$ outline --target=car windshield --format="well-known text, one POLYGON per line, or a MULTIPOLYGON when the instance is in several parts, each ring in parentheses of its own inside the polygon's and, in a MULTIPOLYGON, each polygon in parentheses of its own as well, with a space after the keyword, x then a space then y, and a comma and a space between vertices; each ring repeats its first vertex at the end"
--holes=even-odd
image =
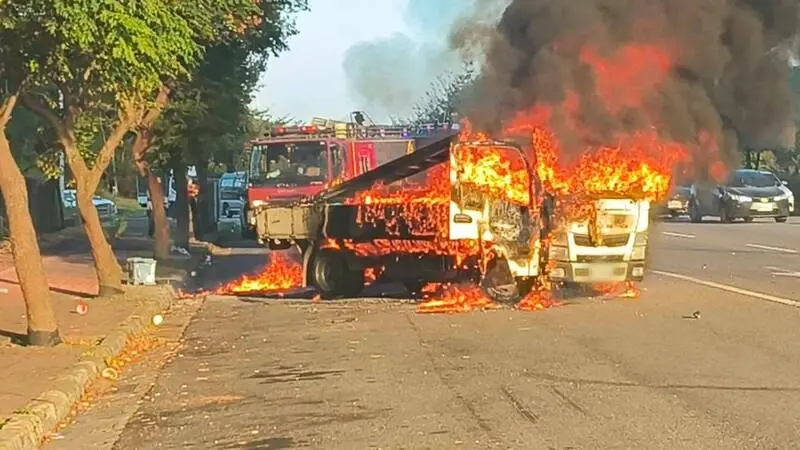
POLYGON ((327 170, 327 143, 323 141, 304 141, 300 142, 285 142, 254 145, 252 154, 250 179, 253 183, 264 184, 321 184, 326 180, 327 170))
POLYGON ((728 183, 728 186, 735 187, 771 187, 780 185, 780 181, 772 173, 758 172, 735 172, 731 177, 728 183))
POLYGON ((236 176, 227 176, 221 178, 220 183, 220 187, 227 189, 240 189, 244 187, 244 181, 242 177, 236 176))

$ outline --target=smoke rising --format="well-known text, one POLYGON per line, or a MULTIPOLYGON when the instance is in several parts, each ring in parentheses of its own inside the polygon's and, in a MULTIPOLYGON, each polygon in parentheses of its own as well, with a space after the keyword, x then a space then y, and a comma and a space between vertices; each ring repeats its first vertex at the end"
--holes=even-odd
POLYGON ((425 93, 434 79, 442 73, 460 67, 461 61, 458 52, 451 48, 447 40, 448 33, 460 17, 468 13, 476 0, 408 0, 405 16, 408 32, 395 34, 381 39, 357 44, 347 50, 343 63, 349 90, 361 99, 363 108, 374 117, 379 115, 401 117, 409 115, 414 105, 425 93))
POLYGON ((800 15, 800 2, 794 0, 512 0, 489 35, 483 25, 460 23, 451 34, 451 43, 459 50, 474 50, 477 45, 484 56, 482 73, 471 94, 466 114, 479 129, 495 130, 519 112, 540 104, 558 105, 553 126, 559 138, 587 145, 610 140, 616 133, 648 128, 679 142, 694 142, 703 134, 715 137, 731 159, 737 147, 767 147, 779 144, 791 114, 788 61, 796 52, 800 15), (640 64, 639 76, 634 73, 640 64))

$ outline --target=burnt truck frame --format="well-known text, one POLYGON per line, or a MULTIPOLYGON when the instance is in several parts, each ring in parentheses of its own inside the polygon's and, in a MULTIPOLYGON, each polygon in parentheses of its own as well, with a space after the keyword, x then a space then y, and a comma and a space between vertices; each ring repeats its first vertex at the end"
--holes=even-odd
POLYGON ((547 231, 539 205, 535 204, 540 185, 523 150, 515 145, 498 142, 469 144, 478 148, 482 145, 503 147, 518 153, 529 177, 528 205, 513 204, 506 199, 483 196, 477 202, 474 190, 469 196, 469 187, 455 180, 453 148, 460 144, 453 144, 454 134, 421 142, 415 152, 389 162, 303 201, 266 204, 254 210, 257 239, 262 243, 295 244, 303 254, 304 285, 316 288, 325 298, 357 296, 365 286, 365 268, 382 267, 382 278, 403 283, 410 292, 417 293, 426 282, 465 280, 476 281, 493 300, 504 303, 517 303, 533 286, 544 268, 542 256, 548 254, 541 244, 547 231), (349 249, 347 244, 372 243, 377 240, 433 242, 437 237, 415 233, 411 227, 394 227, 391 233, 380 223, 364 223, 358 220, 359 205, 344 204, 343 200, 378 183, 389 184, 411 177, 449 160, 451 164, 450 182, 454 182, 450 205, 437 205, 442 208, 448 208, 449 226, 447 242, 478 242, 477 255, 466 261, 458 261, 456 254, 440 253, 417 254, 396 253, 365 255, 349 249), (491 249, 484 252, 482 242, 492 242, 491 249))

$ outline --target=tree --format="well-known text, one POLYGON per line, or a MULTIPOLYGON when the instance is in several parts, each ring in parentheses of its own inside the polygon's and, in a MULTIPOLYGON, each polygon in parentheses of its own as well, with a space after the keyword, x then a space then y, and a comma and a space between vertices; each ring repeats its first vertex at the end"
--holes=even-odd
POLYGON ((24 16, 17 15, 16 5, 8 5, 0 14, 0 76, 4 81, 0 94, 0 165, 0 188, 9 221, 13 256, 16 270, 26 307, 27 327, 27 341, 28 345, 52 346, 60 342, 58 327, 52 305, 48 283, 28 205, 26 181, 12 154, 5 131, 19 98, 19 93, 26 83, 28 68, 36 63, 39 55, 25 48, 30 42, 32 28, 24 16))
POLYGON ((449 72, 439 76, 432 83, 421 102, 415 106, 413 115, 409 122, 417 124, 433 123, 440 124, 451 122, 458 109, 462 95, 465 91, 474 81, 476 77, 476 71, 474 65, 468 62, 463 67, 461 72, 449 72))
POLYGON ((53 128, 66 155, 66 160, 76 180, 77 204, 94 258, 101 296, 121 292, 122 270, 105 236, 92 199, 101 177, 128 133, 143 120, 147 111, 153 107, 165 79, 177 79, 190 73, 194 64, 202 55, 201 38, 211 33, 213 27, 199 11, 211 4, 228 2, 145 0, 134 2, 123 2, 116 0, 98 0, 90 3, 67 0, 14 0, 14 4, 30 19, 35 32, 30 45, 45 52, 21 98, 26 106, 41 117, 53 128), (99 140, 100 144, 95 148, 92 144, 99 140))
MULTIPOLYGON (((246 141, 250 117, 248 105, 269 57, 274 56, 286 49, 286 39, 297 32, 292 19, 294 13, 307 8, 305 0, 259 1, 257 11, 231 34, 223 34, 210 44, 203 60, 190 80, 174 83, 168 104, 159 119, 148 132, 149 140, 139 157, 146 157, 146 166, 171 168, 176 176, 176 210, 178 222, 178 234, 175 240, 177 246, 188 246, 189 226, 185 182, 185 169, 187 165, 195 165, 200 185, 205 187, 209 168, 213 161, 224 163, 229 169, 235 166, 238 153, 246 141)), ((166 234, 166 219, 154 215, 157 236, 166 234)), ((199 212, 204 215, 207 193, 202 188, 197 200, 199 212)), ((201 223, 211 223, 208 217, 201 217, 201 223)), ((151 192, 151 198, 158 196, 160 192, 151 192)), ((157 255, 160 243, 156 238, 157 255)))

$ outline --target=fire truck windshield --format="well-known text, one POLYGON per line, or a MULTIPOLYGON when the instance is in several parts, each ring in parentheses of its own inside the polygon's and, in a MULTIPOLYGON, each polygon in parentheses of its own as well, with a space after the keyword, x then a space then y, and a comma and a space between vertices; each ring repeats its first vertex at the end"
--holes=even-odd
POLYGON ((299 142, 277 142, 253 145, 250 172, 250 179, 253 184, 267 185, 288 184, 299 185, 320 184, 325 182, 327 175, 327 143, 323 141, 303 141, 299 142))

